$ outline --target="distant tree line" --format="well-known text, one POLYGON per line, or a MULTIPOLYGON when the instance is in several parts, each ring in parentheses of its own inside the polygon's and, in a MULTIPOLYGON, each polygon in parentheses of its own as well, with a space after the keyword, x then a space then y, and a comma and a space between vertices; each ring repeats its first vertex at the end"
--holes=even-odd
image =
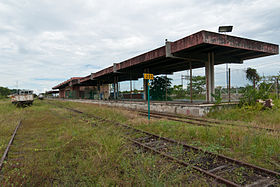
POLYGON ((10 89, 6 87, 1 87, 0 85, 0 98, 4 98, 11 94, 16 93, 17 93, 18 90, 16 89, 10 89))

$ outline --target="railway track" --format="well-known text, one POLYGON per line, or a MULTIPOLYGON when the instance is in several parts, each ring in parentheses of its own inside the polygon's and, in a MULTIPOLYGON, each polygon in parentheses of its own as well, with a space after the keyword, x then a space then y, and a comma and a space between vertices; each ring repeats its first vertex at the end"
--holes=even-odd
POLYGON ((6 148, 2 157, 0 161, 0 174, 1 172, 1 171, 3 167, 5 161, 8 155, 8 153, 11 147, 17 132, 20 127, 22 123, 22 120, 20 120, 14 131, 12 136, 8 144, 7 148, 6 148))
POLYGON ((126 136, 126 138, 142 149, 150 151, 172 161, 184 166, 189 167, 218 182, 227 186, 245 186, 249 187, 258 186, 280 186, 280 173, 275 171, 270 170, 227 157, 219 154, 215 154, 187 144, 163 137, 138 129, 132 127, 128 125, 102 118, 92 114, 87 114, 72 108, 62 107, 74 112, 85 115, 90 118, 120 126, 126 136))
MULTIPOLYGON (((200 126, 206 126, 211 127, 221 125, 226 125, 239 127, 243 127, 251 129, 264 130, 270 132, 280 132, 280 130, 276 129, 267 128, 251 126, 247 125, 242 125, 233 123, 225 122, 214 120, 210 120, 192 117, 186 116, 181 116, 164 113, 155 112, 151 112, 150 115, 152 117, 161 119, 164 118, 169 120, 174 121, 180 122, 187 123, 200 126), (210 125, 211 124, 213 125, 210 125)), ((148 116, 148 112, 144 111, 137 111, 140 115, 144 116, 148 116)))

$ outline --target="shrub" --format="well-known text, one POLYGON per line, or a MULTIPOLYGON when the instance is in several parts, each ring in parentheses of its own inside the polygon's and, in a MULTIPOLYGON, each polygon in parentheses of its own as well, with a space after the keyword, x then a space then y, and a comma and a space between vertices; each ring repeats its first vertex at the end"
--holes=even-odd
POLYGON ((218 92, 215 93, 217 94, 212 94, 212 98, 213 96, 215 100, 215 104, 220 104, 222 100, 221 93, 219 90, 218 92))
POLYGON ((252 86, 248 86, 246 87, 242 96, 239 103, 241 106, 244 105, 249 105, 251 106, 256 105, 257 98, 258 99, 262 99, 264 100, 269 98, 269 93, 266 91, 266 87, 261 85, 258 90, 254 89, 252 86))

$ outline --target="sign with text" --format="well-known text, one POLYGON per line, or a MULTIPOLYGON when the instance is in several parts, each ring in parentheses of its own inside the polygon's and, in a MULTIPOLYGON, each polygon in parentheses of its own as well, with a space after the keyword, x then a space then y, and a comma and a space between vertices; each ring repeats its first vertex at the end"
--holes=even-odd
POLYGON ((152 74, 144 73, 144 79, 154 80, 152 79, 154 79, 154 75, 152 74))

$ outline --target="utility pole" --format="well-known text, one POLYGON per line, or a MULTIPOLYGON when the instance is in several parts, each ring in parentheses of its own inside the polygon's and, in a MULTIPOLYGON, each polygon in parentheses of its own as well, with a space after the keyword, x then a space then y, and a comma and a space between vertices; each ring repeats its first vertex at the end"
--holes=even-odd
MULTIPOLYGON (((182 90, 183 88, 183 80, 184 80, 188 81, 186 80, 190 79, 190 90, 191 104, 192 102, 192 80, 191 75, 190 75, 191 76, 185 75, 181 75, 181 80, 182 90)), ((191 73, 189 74, 192 74, 191 65, 191 63, 189 63, 190 72, 191 73)))
POLYGON ((279 99, 279 77, 276 77, 276 98, 279 99))
POLYGON ((188 75, 181 75, 181 83, 183 89, 183 80, 188 80, 188 75))
POLYGON ((167 102, 167 73, 166 75, 165 88, 165 99, 167 102))
POLYGON ((231 87, 231 80, 230 82, 231 76, 231 72, 229 67, 228 72, 228 95, 229 99, 228 97, 229 101, 230 103, 231 101, 230 93, 231 87))
POLYGON ((120 99, 119 98, 119 88, 118 75, 116 78, 116 100, 120 99))
MULTIPOLYGON (((229 81, 228 76, 228 70, 229 72, 228 67, 228 63, 226 63, 226 82, 227 90, 228 92, 229 90, 229 82, 228 79, 229 81)), ((229 91, 228 93, 229 96, 229 91)))
POLYGON ((18 79, 16 82, 17 92, 17 94, 19 94, 18 83, 18 79))
POLYGON ((190 98, 192 104, 193 102, 193 96, 192 83, 192 65, 190 62, 189 66, 190 64, 190 98))
POLYGON ((114 100, 116 100, 116 77, 114 75, 114 84, 113 82, 114 88, 114 100))

